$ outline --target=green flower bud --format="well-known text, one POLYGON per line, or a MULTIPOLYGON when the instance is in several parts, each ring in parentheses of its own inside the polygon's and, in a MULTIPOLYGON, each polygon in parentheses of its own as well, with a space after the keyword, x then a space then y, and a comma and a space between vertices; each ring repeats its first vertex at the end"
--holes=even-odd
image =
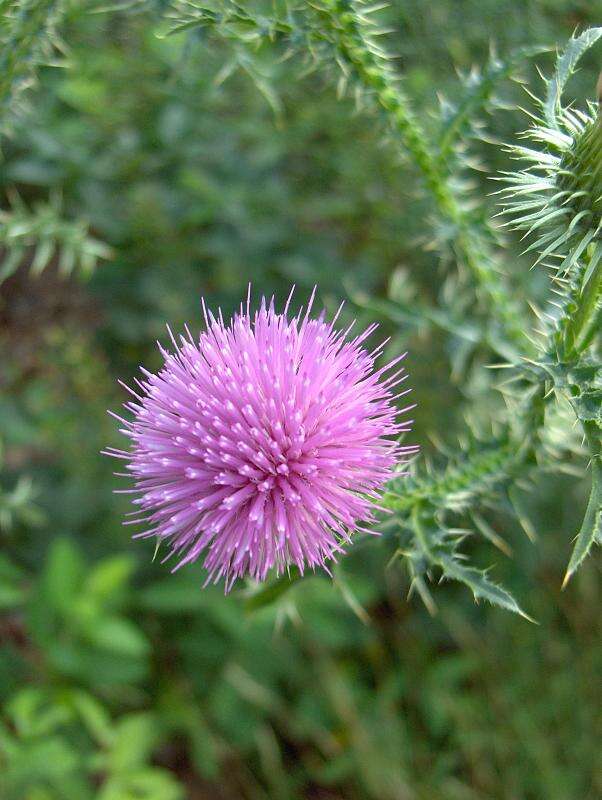
POLYGON ((566 202, 579 220, 578 224, 580 228, 599 228, 602 217, 602 118, 599 112, 597 117, 588 123, 583 130, 574 139, 572 145, 563 155, 560 162, 556 184, 561 191, 566 193, 566 202))

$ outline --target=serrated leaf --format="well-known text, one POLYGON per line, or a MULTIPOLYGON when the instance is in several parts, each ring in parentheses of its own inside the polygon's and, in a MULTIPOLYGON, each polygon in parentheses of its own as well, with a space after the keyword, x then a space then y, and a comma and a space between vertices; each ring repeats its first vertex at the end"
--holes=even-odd
POLYGON ((481 73, 471 73, 471 80, 467 82, 467 90, 456 106, 452 108, 445 121, 445 125, 441 133, 439 143, 439 156, 443 164, 450 155, 454 142, 461 138, 462 134, 479 113, 491 99, 499 83, 510 77, 512 73, 521 62, 535 55, 545 52, 548 48, 532 46, 518 48, 503 59, 491 58, 481 73))
POLYGON ((458 561, 456 557, 443 553, 438 553, 436 559, 445 577, 465 584, 472 592, 476 600, 483 599, 495 605, 518 614, 529 621, 534 622, 520 607, 513 596, 505 589, 489 580, 486 573, 476 568, 466 566, 458 561))
POLYGON ((543 104, 544 114, 547 124, 553 128, 558 128, 557 116, 560 106, 562 93, 567 82, 575 70, 577 64, 582 56, 602 35, 602 27, 596 27, 587 30, 577 37, 572 37, 563 52, 558 58, 554 76, 546 82, 546 96, 543 104))
POLYGON ((565 587, 572 576, 577 570, 590 552, 592 545, 602 539, 602 461, 597 457, 592 464, 592 487, 584 519, 576 540, 562 586, 565 587))

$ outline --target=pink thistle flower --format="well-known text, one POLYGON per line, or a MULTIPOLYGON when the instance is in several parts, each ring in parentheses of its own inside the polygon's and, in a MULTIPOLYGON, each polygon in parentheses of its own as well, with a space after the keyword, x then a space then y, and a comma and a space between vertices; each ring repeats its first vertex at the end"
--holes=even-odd
POLYGON ((377 325, 349 340, 350 329, 338 332, 323 313, 316 319, 309 318, 314 294, 304 314, 287 319, 292 292, 281 315, 263 299, 259 310, 251 317, 249 303, 227 324, 203 308, 207 329, 195 340, 188 329, 178 344, 170 332, 174 353, 159 347, 166 363, 156 375, 142 369, 146 379, 136 382, 140 393, 128 388, 135 400, 124 405, 135 417, 120 430, 131 439, 131 451, 110 448, 105 453, 127 460, 140 510, 129 524, 144 522, 147 528, 136 537, 155 537, 170 544, 168 557, 178 554, 177 568, 203 556, 209 580, 224 578, 227 591, 237 578, 248 575, 261 582, 273 566, 278 574, 294 563, 302 573, 305 567, 326 567, 363 523, 373 523, 378 493, 399 462, 408 458, 418 448, 399 445, 395 437, 411 428, 411 419, 399 424, 396 417, 414 406, 398 411, 393 404, 392 387, 406 379, 403 368, 392 371, 403 355, 375 371, 375 361, 385 343, 368 353, 362 345, 377 325))

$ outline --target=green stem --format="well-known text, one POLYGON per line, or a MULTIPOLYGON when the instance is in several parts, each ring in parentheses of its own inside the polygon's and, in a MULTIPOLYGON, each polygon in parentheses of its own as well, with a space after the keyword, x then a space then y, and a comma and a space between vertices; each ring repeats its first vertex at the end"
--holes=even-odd
POLYGON ((424 554, 429 561, 435 562, 436 560, 435 554, 432 549, 428 536, 423 526, 422 519, 423 510, 421 504, 417 503, 413 508, 411 517, 413 529, 417 540, 424 554))
POLYGON ((598 306, 594 313, 591 314, 589 321, 583 328, 579 340, 580 352, 582 353, 587 350, 597 336, 600 336, 602 329, 602 298, 601 298, 598 306))
POLYGON ((595 332, 591 333, 590 326, 597 316, 596 311, 599 303, 602 298, 602 252, 599 245, 590 258, 597 258, 597 262, 592 273, 588 278, 587 282, 582 288, 578 308, 569 324, 569 333, 575 353, 580 354, 592 339, 595 332))
POLYGON ((383 108, 404 145, 422 174, 425 185, 432 197, 441 216, 451 222, 456 231, 454 244, 457 256, 467 267, 485 296, 491 317, 500 319, 509 342, 519 349, 530 347, 516 302, 495 266, 491 249, 484 235, 478 233, 441 169, 441 161, 433 151, 425 133, 413 112, 410 101, 401 88, 383 56, 368 37, 352 0, 333 0, 333 14, 339 27, 337 45, 342 58, 353 67, 361 83, 375 93, 379 105, 383 108))
POLYGON ((599 332, 600 308, 602 297, 602 245, 596 243, 591 247, 582 260, 568 289, 563 308, 563 314, 557 322, 551 337, 551 342, 548 352, 555 352, 558 359, 563 362, 575 361, 589 346, 599 332))

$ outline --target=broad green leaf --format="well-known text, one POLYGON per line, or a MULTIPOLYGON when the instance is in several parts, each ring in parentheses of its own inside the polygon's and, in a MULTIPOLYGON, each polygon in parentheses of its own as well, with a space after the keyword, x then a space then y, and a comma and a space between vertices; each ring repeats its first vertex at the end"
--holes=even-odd
POLYGON ((116 607, 122 599, 135 565, 133 559, 128 555, 117 555, 103 561, 92 569, 88 576, 85 586, 85 591, 104 604, 109 603, 112 607, 116 607))
POLYGON ((154 714, 149 712, 143 712, 128 715, 120 719, 115 727, 113 742, 108 758, 109 771, 113 773, 126 772, 141 766, 148 761, 158 740, 158 721, 154 714))
POLYGON ((103 616, 92 622, 86 633, 88 640, 98 647, 116 653, 132 657, 143 657, 149 652, 149 643, 142 631, 130 620, 116 616, 108 617, 103 616))
POLYGON ((44 599, 52 608, 67 614, 71 605, 80 592, 84 573, 84 565, 80 554, 74 542, 66 537, 60 537, 53 542, 48 555, 44 573, 44 599))

